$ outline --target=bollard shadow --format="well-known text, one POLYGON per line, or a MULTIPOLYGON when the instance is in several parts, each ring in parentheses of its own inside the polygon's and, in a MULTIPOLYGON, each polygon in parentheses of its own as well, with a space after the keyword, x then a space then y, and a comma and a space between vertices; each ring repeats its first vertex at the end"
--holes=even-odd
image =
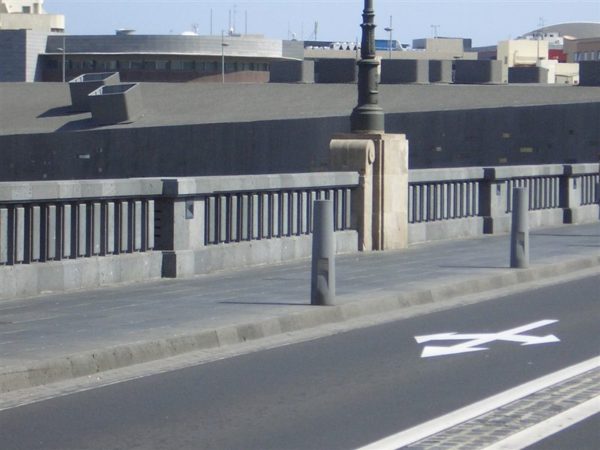
POLYGON ((279 302, 254 302, 248 301, 250 302, 236 301, 221 301, 220 304, 243 305, 254 305, 259 306, 257 305, 280 306, 314 306, 309 303, 301 303, 279 302))

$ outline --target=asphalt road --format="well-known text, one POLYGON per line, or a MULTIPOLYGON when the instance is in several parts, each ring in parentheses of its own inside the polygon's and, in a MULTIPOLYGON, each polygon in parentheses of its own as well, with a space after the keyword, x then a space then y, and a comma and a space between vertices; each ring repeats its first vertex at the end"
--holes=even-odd
POLYGON ((535 444, 528 447, 527 450, 563 450, 567 449, 584 450, 598 450, 600 439, 600 414, 595 415, 568 428, 562 432, 551 436, 542 440, 535 444))
POLYGON ((135 380, 0 412, 0 440, 2 450, 69 449, 346 449, 359 447, 539 377, 598 355, 600 347, 598 331, 600 277, 596 276, 490 301, 404 320, 135 380), (429 358, 420 358, 424 345, 415 342, 415 336, 448 332, 471 333, 494 333, 550 318, 559 321, 527 333, 542 336, 554 333, 561 341, 523 347, 519 343, 499 341, 487 344, 490 350, 429 358))

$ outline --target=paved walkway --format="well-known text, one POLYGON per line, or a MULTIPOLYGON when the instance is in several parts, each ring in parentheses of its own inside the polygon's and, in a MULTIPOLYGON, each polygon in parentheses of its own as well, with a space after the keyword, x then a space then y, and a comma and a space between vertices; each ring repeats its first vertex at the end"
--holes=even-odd
POLYGON ((179 353, 186 350, 219 345, 258 337, 262 334, 274 334, 368 313, 369 306, 361 310, 361 305, 383 305, 389 309, 420 302, 442 300, 444 296, 459 295, 509 285, 516 282, 555 275, 579 268, 584 261, 587 267, 600 265, 600 223, 539 230, 530 234, 531 269, 521 270, 509 269, 509 236, 496 236, 418 245, 402 251, 366 253, 338 256, 337 261, 337 308, 310 307, 310 260, 230 272, 225 272, 182 280, 166 280, 0 302, 0 391, 26 387, 22 380, 14 384, 9 375, 18 373, 21 378, 26 371, 42 365, 49 371, 48 361, 69 361, 68 372, 30 381, 34 385, 107 369, 179 353), (101 350, 118 347, 126 350, 126 355, 113 352, 113 360, 101 362, 101 350), (74 354, 87 361, 86 368, 76 368, 74 354), (90 359, 99 362, 97 367, 89 369, 90 359), (259 331, 252 328, 253 324, 261 324, 259 331), (215 338, 205 333, 216 331, 215 338))

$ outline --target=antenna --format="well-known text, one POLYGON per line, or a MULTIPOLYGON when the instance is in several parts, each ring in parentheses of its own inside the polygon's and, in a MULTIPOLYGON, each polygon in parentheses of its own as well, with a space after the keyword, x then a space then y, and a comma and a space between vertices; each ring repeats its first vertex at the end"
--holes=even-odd
POLYGON ((243 34, 247 35, 248 33, 248 12, 249 11, 245 10, 245 33, 243 34))
POLYGON ((237 10, 237 6, 235 3, 233 6, 233 22, 230 28, 234 31, 232 32, 235 33, 237 26, 236 27, 237 10))
POLYGON ((213 33, 213 10, 211 7, 210 12, 210 34, 212 37, 213 33))
POLYGON ((439 23, 438 25, 431 25, 431 27, 433 31, 433 37, 436 38, 438 37, 438 30, 440 27, 439 23))

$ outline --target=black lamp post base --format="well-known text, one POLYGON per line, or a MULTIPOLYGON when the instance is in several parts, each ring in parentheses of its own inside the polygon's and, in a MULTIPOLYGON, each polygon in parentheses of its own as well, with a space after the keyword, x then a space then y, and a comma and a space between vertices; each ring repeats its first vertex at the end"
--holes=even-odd
POLYGON ((357 106, 353 111, 350 118, 351 124, 351 129, 353 133, 363 133, 367 134, 375 132, 379 133, 384 131, 384 111, 377 105, 366 104, 357 106))

